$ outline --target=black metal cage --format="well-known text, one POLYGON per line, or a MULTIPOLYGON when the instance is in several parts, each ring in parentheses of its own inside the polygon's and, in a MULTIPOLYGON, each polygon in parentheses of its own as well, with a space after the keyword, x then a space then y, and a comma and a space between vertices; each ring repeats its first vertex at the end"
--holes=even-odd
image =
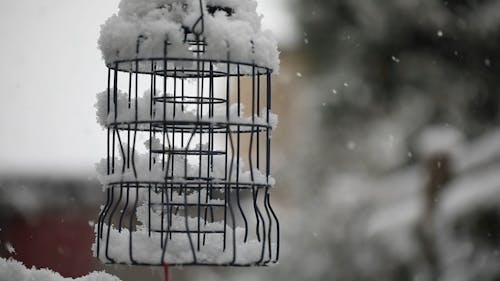
MULTIPOLYGON (((108 197, 99 215, 95 248, 96 255, 102 262, 146 265, 220 265, 243 266, 264 265, 277 262, 279 257, 279 223, 270 201, 270 190, 275 183, 271 175, 271 134, 276 122, 271 110, 271 69, 248 62, 234 62, 229 51, 226 60, 213 60, 204 56, 205 42, 202 32, 192 32, 193 28, 185 28, 185 42, 194 56, 190 58, 169 57, 169 40, 165 37, 163 57, 145 58, 137 57, 108 64, 108 86, 102 97, 104 104, 101 110, 102 122, 107 131, 107 156, 102 165, 102 181, 108 197)), ((139 37, 136 43, 138 55, 143 37, 139 37)))

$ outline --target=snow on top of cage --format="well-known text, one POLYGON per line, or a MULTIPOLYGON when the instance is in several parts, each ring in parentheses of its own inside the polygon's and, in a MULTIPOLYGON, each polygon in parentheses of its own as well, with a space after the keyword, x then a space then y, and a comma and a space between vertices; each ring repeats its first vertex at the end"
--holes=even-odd
POLYGON ((121 281, 118 277, 113 276, 104 272, 94 272, 82 277, 74 279, 70 278, 64 278, 59 274, 48 269, 44 269, 28 268, 20 262, 12 259, 6 260, 8 259, 0 258, 0 281, 23 281, 27 280, 46 281, 69 281, 73 280, 78 281, 121 281))
MULTIPOLYGON (((192 58, 196 55, 192 50, 192 46, 185 42, 185 28, 201 31, 201 23, 195 24, 200 16, 199 0, 153 0, 149 1, 139 0, 122 0, 119 6, 119 12, 111 17, 102 25, 100 37, 98 43, 107 64, 111 64, 116 61, 139 58, 163 57, 165 41, 168 39, 167 57, 192 58), (139 54, 136 53, 138 40, 140 40, 139 54)), ((247 63, 252 63, 278 71, 279 65, 279 53, 277 47, 277 41, 273 36, 270 31, 261 29, 261 17, 256 11, 257 4, 255 0, 203 0, 203 37, 207 44, 203 58, 217 60, 226 60, 229 55, 229 60, 247 63)))

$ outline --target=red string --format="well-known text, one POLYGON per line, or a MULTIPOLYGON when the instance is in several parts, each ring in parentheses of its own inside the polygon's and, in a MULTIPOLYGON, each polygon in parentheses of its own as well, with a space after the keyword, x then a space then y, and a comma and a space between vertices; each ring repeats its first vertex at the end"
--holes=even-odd
POLYGON ((168 264, 166 263, 164 263, 164 267, 163 265, 164 269, 165 281, 168 281, 169 280, 169 276, 168 272, 169 272, 168 268, 168 264))

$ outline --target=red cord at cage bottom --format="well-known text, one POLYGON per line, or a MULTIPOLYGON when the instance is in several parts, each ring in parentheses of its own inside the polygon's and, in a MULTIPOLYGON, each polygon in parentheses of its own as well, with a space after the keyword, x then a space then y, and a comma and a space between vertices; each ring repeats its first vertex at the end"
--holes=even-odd
POLYGON ((165 262, 163 266, 164 270, 165 281, 169 281, 169 275, 168 271, 169 273, 168 264, 166 263, 165 262))

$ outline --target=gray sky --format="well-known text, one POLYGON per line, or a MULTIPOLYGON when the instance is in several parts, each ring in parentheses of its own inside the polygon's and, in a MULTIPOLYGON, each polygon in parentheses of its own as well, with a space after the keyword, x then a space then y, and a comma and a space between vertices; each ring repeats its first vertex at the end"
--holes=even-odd
MULTIPOLYGON (((58 174, 62 172, 79 174, 83 173, 92 173, 94 163, 105 155, 105 134, 96 122, 94 106, 96 93, 102 91, 106 86, 106 70, 97 46, 97 41, 100 25, 112 14, 116 12, 119 0, 88 0, 84 1, 58 0, 18 0, 14 1, 0 1, 0 33, 4 36, 0 44, 0 174, 23 171, 58 174)), ((287 0, 262 0, 259 9, 264 15, 264 26, 273 30, 283 44, 291 44, 294 35, 293 20, 283 5, 287 0)))

